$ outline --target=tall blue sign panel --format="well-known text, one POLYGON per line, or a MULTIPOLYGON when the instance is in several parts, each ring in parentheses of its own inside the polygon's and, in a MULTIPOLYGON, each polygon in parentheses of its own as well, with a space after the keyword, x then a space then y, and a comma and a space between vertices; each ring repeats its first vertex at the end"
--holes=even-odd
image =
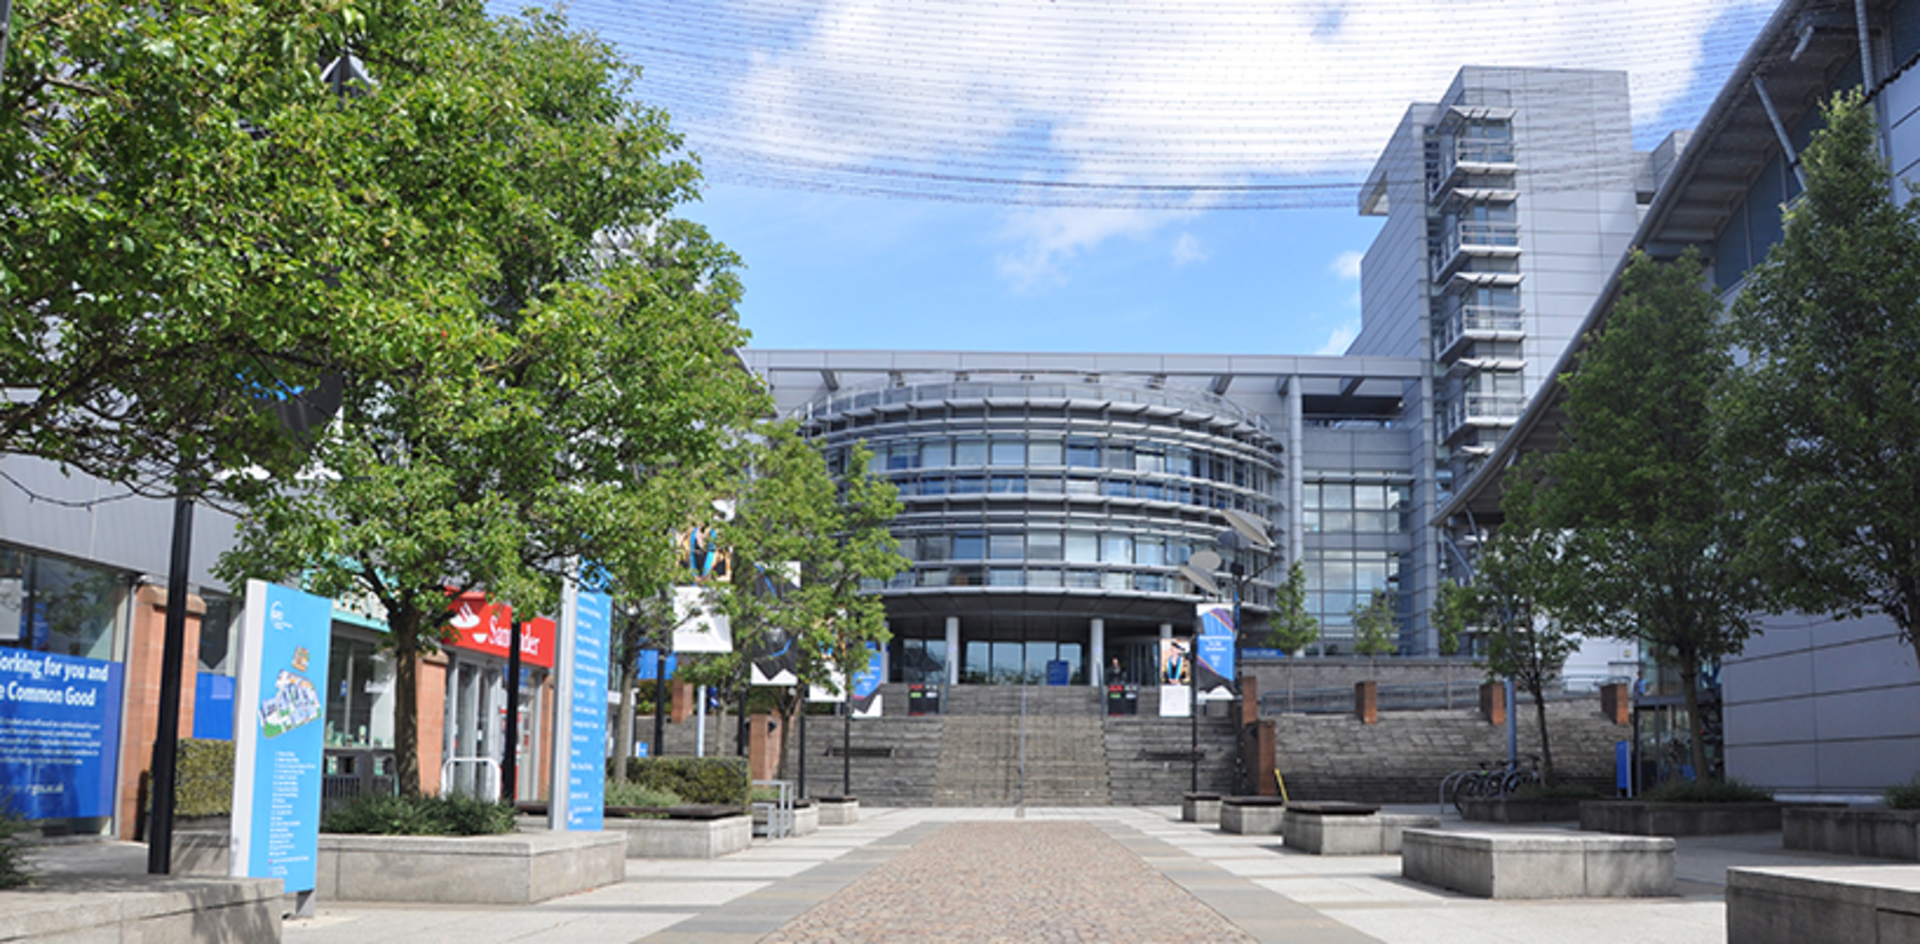
POLYGON ((1235 631, 1232 607, 1220 604, 1199 604, 1198 612, 1200 628, 1195 646, 1197 663, 1194 684, 1197 697, 1202 701, 1231 698, 1235 666, 1235 631))
POLYGON ((28 820, 108 817, 113 811, 121 713, 121 664, 21 649, 0 649, 0 809, 8 808, 28 820))
POLYGON ((882 651, 877 644, 869 642, 866 646, 869 658, 865 668, 852 674, 850 710, 855 718, 882 717, 883 708, 879 689, 884 679, 884 661, 882 651))
POLYGON ((566 829, 599 831, 603 826, 606 761, 608 669, 607 656, 609 643, 611 600, 608 594, 581 589, 575 596, 574 638, 562 643, 571 647, 572 671, 568 788, 566 829))
POLYGON ((239 877, 280 878, 287 893, 314 890, 324 748, 324 688, 329 662, 332 605, 327 599, 280 586, 249 580, 236 695, 234 796, 232 809, 231 874, 239 877))

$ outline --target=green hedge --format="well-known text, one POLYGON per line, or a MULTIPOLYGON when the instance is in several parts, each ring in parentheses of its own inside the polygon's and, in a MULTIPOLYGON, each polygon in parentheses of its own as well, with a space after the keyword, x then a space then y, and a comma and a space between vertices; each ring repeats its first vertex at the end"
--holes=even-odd
POLYGON ((437 836, 452 835, 486 835, 512 832, 515 828, 515 810, 512 805, 459 796, 393 796, 374 794, 359 797, 348 804, 321 816, 320 831, 330 833, 437 836))
POLYGON ((743 805, 749 802, 750 777, 745 759, 736 757, 691 758, 687 757, 665 757, 661 758, 630 758, 626 772, 628 781, 650 788, 670 791, 691 804, 712 804, 743 805))
POLYGON ((230 815, 233 790, 234 746, 231 740, 181 739, 178 749, 176 772, 175 816, 187 817, 230 815))

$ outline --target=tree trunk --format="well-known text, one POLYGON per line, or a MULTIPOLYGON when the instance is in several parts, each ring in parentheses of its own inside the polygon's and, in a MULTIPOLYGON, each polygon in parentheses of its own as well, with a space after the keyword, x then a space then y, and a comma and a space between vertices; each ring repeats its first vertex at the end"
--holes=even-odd
POLYGON ((782 695, 776 698, 775 705, 781 721, 781 734, 779 755, 776 771, 776 779, 793 780, 790 758, 793 735, 793 724, 796 713, 795 706, 804 704, 804 699, 800 695, 803 686, 796 686, 792 691, 793 695, 782 695))
POLYGON ((1557 783, 1550 744, 1546 700, 1544 696, 1544 686, 1533 685, 1529 687, 1535 704, 1538 723, 1541 755, 1542 784, 1550 787, 1557 783))
MULTIPOLYGON (((619 714, 615 727, 616 733, 613 770, 615 779, 626 780, 634 741, 635 714, 637 706, 637 673, 628 668, 624 673, 621 685, 621 699, 618 710, 619 714)), ((657 747, 653 753, 658 754, 657 747)))
POLYGON ((393 638, 395 669, 394 742, 395 774, 399 789, 404 796, 419 796, 422 792, 418 737, 418 703, 419 613, 409 609, 390 610, 389 628, 393 638))
POLYGON ((1684 703, 1688 718, 1690 746, 1690 759, 1696 781, 1705 782, 1709 776, 1703 734, 1703 727, 1699 709, 1698 683, 1700 672, 1698 661, 1690 658, 1682 661, 1681 674, 1684 703))

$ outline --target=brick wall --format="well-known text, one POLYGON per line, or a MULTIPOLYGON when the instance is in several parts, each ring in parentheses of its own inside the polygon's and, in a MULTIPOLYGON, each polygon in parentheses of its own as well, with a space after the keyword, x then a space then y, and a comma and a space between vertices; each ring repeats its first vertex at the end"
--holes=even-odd
MULTIPOLYGON (((132 839, 142 814, 139 804, 141 779, 150 769, 158 727, 158 710, 165 634, 164 630, 168 591, 163 587, 143 584, 135 592, 133 623, 125 667, 126 696, 122 722, 118 832, 121 839, 132 839)), ((179 731, 182 738, 192 733, 201 618, 206 610, 205 601, 194 595, 188 596, 185 642, 180 653, 181 673, 179 731)))

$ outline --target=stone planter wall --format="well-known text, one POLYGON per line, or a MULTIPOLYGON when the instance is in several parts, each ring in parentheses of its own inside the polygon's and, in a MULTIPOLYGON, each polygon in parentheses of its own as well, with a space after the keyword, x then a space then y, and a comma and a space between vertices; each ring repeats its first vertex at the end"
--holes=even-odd
POLYGON ((1581 830, 1645 836, 1691 836, 1767 832, 1781 829, 1783 805, 1778 803, 1741 803, 1719 804, 1684 803, 1652 803, 1636 801, 1582 801, 1579 817, 1581 830))
POLYGON ((321 834, 319 844, 316 894, 322 901, 340 900, 491 904, 527 904, 625 880, 626 838, 621 833, 603 832, 531 832, 479 837, 412 837, 321 834))
POLYGON ((1521 823, 1566 822, 1578 821, 1581 817, 1580 806, 1583 801, 1576 799, 1496 799, 1475 798, 1461 800, 1462 819, 1469 821, 1516 824, 1521 823))
POLYGON ((1784 848, 1842 855, 1910 861, 1920 860, 1920 811, 1818 807, 1790 807, 1783 812, 1782 823, 1784 848))
POLYGON ((1230 797, 1221 801, 1219 825, 1222 831, 1235 834, 1254 835, 1278 835, 1282 833, 1286 810, 1285 804, 1277 798, 1253 797, 1230 797))
POLYGON ((604 821, 606 831, 625 836, 625 856, 631 858, 681 858, 712 859, 744 850, 750 846, 753 832, 751 816, 743 812, 734 815, 708 819, 645 819, 609 818, 604 821))
POLYGON ((0 892, 0 941, 108 942, 135 941, 151 944, 255 944, 282 941, 282 883, 277 879, 246 879, 135 875, 44 875, 30 888, 0 892))
POLYGON ((1220 823, 1221 797, 1216 794, 1190 793, 1183 796, 1182 805, 1182 821, 1203 824, 1216 824, 1220 823))
POLYGON ((1740 867, 1728 869, 1725 899, 1727 941, 1743 944, 1802 944, 1813 941, 1906 942, 1920 939, 1920 877, 1912 866, 1902 865, 1856 866, 1740 867))
POLYGON ((820 812, 819 819, 820 823, 827 826, 852 825, 859 821, 860 807, 857 798, 848 797, 844 798, 818 798, 820 812))

